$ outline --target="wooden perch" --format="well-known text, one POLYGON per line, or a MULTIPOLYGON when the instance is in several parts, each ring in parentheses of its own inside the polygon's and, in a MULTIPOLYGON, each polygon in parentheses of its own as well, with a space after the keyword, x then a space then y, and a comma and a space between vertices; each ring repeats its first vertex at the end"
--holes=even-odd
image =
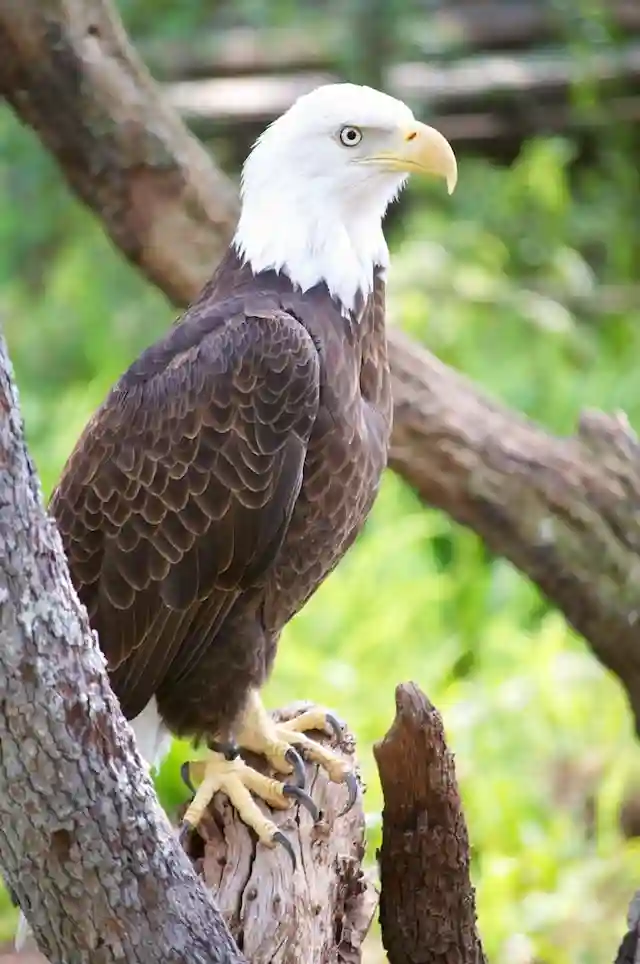
MULTIPOLYGON (((391 464, 429 503, 480 534, 494 551, 507 557, 536 583, 588 641, 597 657, 620 677, 640 725, 640 454, 633 432, 619 419, 593 414, 582 417, 578 438, 560 439, 490 399, 392 326, 389 333, 395 407, 391 464)), ((101 218, 109 234, 130 258, 180 306, 193 298, 214 267, 221 248, 233 231, 237 203, 229 200, 232 189, 198 146, 185 152, 184 145, 193 143, 178 118, 165 107, 154 85, 137 62, 108 0, 48 0, 46 14, 38 0, 0 1, 0 90, 55 154, 70 183, 101 218), (161 170, 180 170, 180 189, 172 192, 155 172, 159 163, 153 131, 163 130, 161 170), (145 173, 144 217, 124 217, 122 198, 135 198, 141 170, 145 173), (189 231, 193 216, 191 185, 198 186, 197 224, 189 231), (207 210, 226 215, 206 221, 207 210), (51 47, 44 40, 54 32, 57 40, 51 47), (60 56, 69 69, 59 70, 60 56), (55 99, 47 91, 55 84, 55 99)))
POLYGON ((475 897, 469 874, 469 841, 456 780, 453 757, 446 745, 442 718, 415 684, 404 684, 396 688, 396 718, 386 737, 374 746, 384 797, 382 846, 379 855, 381 886, 380 914, 383 940, 390 964, 483 964, 485 959, 476 927, 475 897))
MULTIPOLYGON (((378 894, 361 867, 365 849, 365 824, 361 798, 344 816, 346 787, 330 782, 322 769, 307 763, 305 785, 323 816, 316 826, 303 808, 269 814, 293 845, 298 869, 293 873, 290 857, 281 847, 273 851, 259 844, 222 795, 217 795, 199 833, 205 838, 204 853, 198 864, 233 935, 251 964, 319 964, 330 961, 336 964, 357 964, 361 959, 362 946, 377 907, 378 894)), ((351 734, 345 733, 341 748, 344 756, 354 762, 355 742, 351 734)), ((289 719, 307 705, 300 704, 274 714, 280 720, 289 719)), ((264 770, 263 761, 255 757, 250 764, 264 770)), ((312 736, 326 743, 321 733, 312 736)))

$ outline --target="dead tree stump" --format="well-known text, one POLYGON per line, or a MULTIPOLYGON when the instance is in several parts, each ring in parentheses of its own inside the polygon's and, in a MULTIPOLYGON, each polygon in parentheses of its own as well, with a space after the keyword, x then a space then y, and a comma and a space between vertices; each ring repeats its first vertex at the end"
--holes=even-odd
MULTIPOLYGON (((321 819, 315 826, 306 809, 296 806, 287 811, 269 811, 271 817, 293 845, 297 865, 294 872, 289 855, 280 847, 272 851, 259 843, 221 793, 215 796, 209 815, 200 827, 205 852, 196 861, 238 946, 252 964, 359 964, 362 946, 376 910, 378 897, 373 881, 364 871, 365 824, 361 793, 350 812, 342 814, 347 798, 346 786, 329 782, 325 772, 315 765, 306 763, 306 788, 321 812, 321 819)), ((355 764, 355 739, 345 730, 339 752, 355 764)), ((280 720, 292 718, 309 704, 297 704, 273 714, 280 720)), ((266 772, 260 759, 247 756, 247 761, 266 772)), ((312 737, 329 743, 323 734, 312 732, 312 737)))
POLYGON ((381 884, 380 914, 383 940, 391 964, 486 964, 476 926, 475 897, 469 874, 469 841, 456 780, 453 756, 446 746, 442 720, 438 712, 414 683, 399 685, 396 690, 396 718, 387 735, 374 749, 384 792, 383 839, 379 856, 381 884))

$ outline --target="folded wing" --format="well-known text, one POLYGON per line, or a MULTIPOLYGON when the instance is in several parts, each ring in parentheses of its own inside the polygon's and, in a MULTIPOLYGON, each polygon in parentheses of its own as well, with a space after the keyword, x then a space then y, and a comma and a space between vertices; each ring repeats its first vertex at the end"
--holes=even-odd
POLYGON ((215 644, 216 630, 239 595, 263 578, 282 544, 300 488, 308 439, 318 410, 319 370, 317 351, 305 329, 287 313, 274 311, 266 316, 238 316, 206 326, 181 325, 130 368, 89 423, 68 462, 51 501, 77 591, 97 631, 123 711, 130 719, 143 709, 169 670, 178 676, 195 664, 203 647, 215 644))

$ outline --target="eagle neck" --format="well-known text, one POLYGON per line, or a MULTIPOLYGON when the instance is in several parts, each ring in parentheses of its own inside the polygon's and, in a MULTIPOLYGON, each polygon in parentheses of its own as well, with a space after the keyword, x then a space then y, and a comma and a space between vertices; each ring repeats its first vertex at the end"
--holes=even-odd
POLYGON ((387 200, 378 208, 344 210, 329 204, 321 204, 293 196, 277 203, 273 196, 262 195, 258 202, 245 202, 233 244, 240 258, 249 265, 255 274, 270 270, 286 275, 296 288, 305 292, 319 285, 325 285, 331 297, 339 306, 343 314, 352 313, 373 292, 375 272, 386 272, 389 255, 381 224, 387 200))

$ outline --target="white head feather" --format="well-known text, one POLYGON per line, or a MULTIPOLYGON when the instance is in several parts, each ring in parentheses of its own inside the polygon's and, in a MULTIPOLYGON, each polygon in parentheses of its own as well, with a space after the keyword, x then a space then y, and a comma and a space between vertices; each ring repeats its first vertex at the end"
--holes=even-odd
MULTIPOLYGON (((374 267, 388 265, 388 251, 381 224, 387 208, 406 182, 410 170, 424 169, 407 158, 417 132, 427 132, 441 152, 445 144, 449 154, 446 176, 451 186, 455 181, 455 157, 441 134, 417 122, 407 105, 375 89, 348 84, 322 86, 301 97, 261 135, 245 163, 242 175, 242 211, 233 244, 255 273, 270 269, 285 273, 303 292, 323 281, 344 310, 352 309, 359 292, 366 296, 372 290, 374 267), (341 132, 354 127, 362 139, 341 132), (349 136, 356 140, 355 144, 344 143, 340 134, 348 140, 349 136)), ((432 171, 444 174, 441 159, 432 171)))

